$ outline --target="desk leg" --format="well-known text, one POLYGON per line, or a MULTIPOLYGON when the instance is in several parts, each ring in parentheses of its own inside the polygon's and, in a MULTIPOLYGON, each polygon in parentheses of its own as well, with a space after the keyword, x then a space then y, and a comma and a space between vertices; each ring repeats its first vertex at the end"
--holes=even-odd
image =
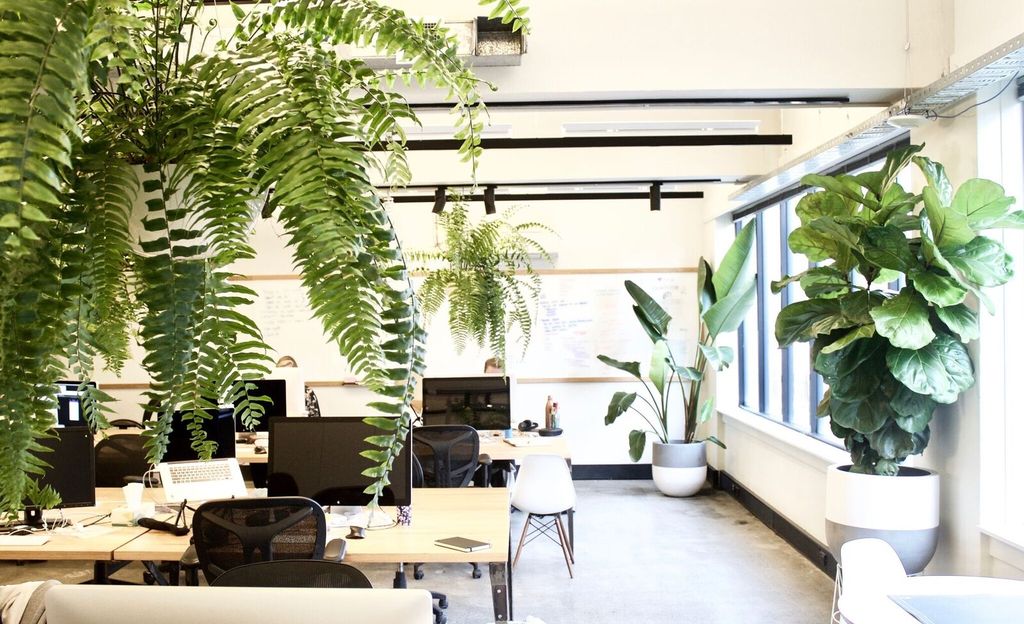
POLYGON ((511 587, 511 569, 507 562, 493 563, 489 563, 495 622, 509 622, 512 612, 511 587))

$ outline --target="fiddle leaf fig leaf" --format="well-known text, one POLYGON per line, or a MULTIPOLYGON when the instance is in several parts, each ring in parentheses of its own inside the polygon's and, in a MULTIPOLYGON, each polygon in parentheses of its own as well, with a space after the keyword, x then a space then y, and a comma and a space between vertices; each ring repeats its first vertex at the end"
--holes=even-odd
POLYGON ((869 324, 858 327, 852 330, 840 338, 821 349, 821 353, 833 353, 845 347, 853 342, 862 338, 869 338, 875 335, 876 329, 874 324, 869 324))
POLYGON ((935 402, 947 404, 955 402, 960 393, 971 387, 974 383, 973 368, 969 355, 964 345, 945 334, 938 334, 931 343, 920 349, 891 348, 886 355, 886 362, 889 369, 898 380, 916 393, 930 396, 935 402))
POLYGON ((943 206, 940 201, 934 188, 929 186, 924 188, 922 194, 926 211, 932 227, 932 240, 943 250, 956 248, 967 244, 974 238, 975 234, 968 223, 968 219, 965 215, 943 206))
POLYGON ((940 308, 957 305, 963 302, 966 297, 968 291, 950 277, 940 275, 931 270, 921 271, 917 270, 911 272, 908 277, 916 290, 929 302, 940 308))
POLYGON ((837 329, 851 326, 848 320, 842 313, 839 300, 831 299, 810 299, 803 301, 797 302, 785 307, 777 316, 775 328, 775 334, 780 347, 784 347, 798 341, 807 341, 837 329))
POLYGON ((832 267, 817 267, 808 270, 800 280, 800 285, 808 298, 815 298, 822 297, 827 298, 840 296, 849 292, 850 286, 848 278, 846 274, 832 267))
POLYGON ((797 204, 795 211, 802 224, 806 225, 818 218, 826 216, 835 217, 851 216, 852 212, 842 197, 834 193, 825 191, 820 191, 804 195, 797 204))
POLYGON ((977 236, 962 248, 943 253, 946 261, 956 269, 963 277, 971 282, 980 286, 998 286, 1007 283, 1013 275, 1012 259, 1005 251, 999 242, 983 236, 977 236))
POLYGON ((870 311, 870 315, 874 320, 877 333, 889 339, 892 345, 905 349, 919 349, 930 343, 936 337, 928 319, 928 306, 924 298, 914 291, 905 289, 896 296, 870 311))
POLYGON ((965 305, 959 304, 946 307, 937 308, 935 312, 941 321, 952 331, 958 335, 962 343, 967 343, 980 337, 980 331, 978 317, 976 313, 965 305))
POLYGON ((870 227, 865 233, 865 244, 863 250, 864 257, 870 262, 880 267, 886 268, 905 273, 916 264, 916 260, 911 250, 905 234, 897 228, 890 226, 870 227))
POLYGON ((952 186, 946 173, 943 165, 923 156, 915 156, 912 160, 922 172, 926 180, 928 185, 934 189, 939 202, 943 206, 949 206, 953 200, 953 193, 952 186))
POLYGON ((994 223, 1006 216, 1016 199, 1007 196, 1002 186, 990 180, 980 179, 971 179, 963 183, 957 190, 950 205, 951 209, 955 212, 963 215, 971 226, 977 229, 987 229, 994 223))

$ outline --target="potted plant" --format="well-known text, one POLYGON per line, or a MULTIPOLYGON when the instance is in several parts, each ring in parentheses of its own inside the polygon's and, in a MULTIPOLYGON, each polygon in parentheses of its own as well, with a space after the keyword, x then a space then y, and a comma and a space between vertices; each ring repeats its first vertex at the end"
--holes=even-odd
POLYGON ((709 419, 713 411, 713 397, 700 402, 702 385, 709 365, 720 372, 732 362, 735 353, 729 346, 716 346, 719 336, 735 331, 742 322, 756 295, 755 257, 751 253, 754 238, 753 223, 748 223, 739 233, 725 255, 716 273, 704 258, 700 259, 697 278, 697 300, 700 331, 693 366, 680 366, 666 339, 671 316, 640 287, 631 281, 625 281, 625 288, 634 302, 633 310, 640 324, 653 344, 647 376, 650 383, 642 376, 640 362, 622 362, 601 354, 597 357, 606 364, 628 373, 643 384, 647 396, 634 392, 616 392, 610 400, 604 423, 609 426, 630 409, 646 421, 648 428, 634 429, 629 434, 629 454, 632 461, 637 462, 644 452, 648 433, 653 434, 652 476, 659 491, 670 496, 690 496, 699 491, 707 478, 705 440, 726 448, 714 435, 701 440, 696 439, 697 426, 709 419), (673 389, 677 386, 682 396, 684 413, 682 435, 677 437, 670 432, 669 421, 673 399, 673 389))
MULTIPOLYGON (((476 79, 457 58, 457 42, 442 28, 433 28, 372 0, 304 2, 273 0, 253 9, 230 5, 238 26, 221 31, 204 0, 0 0, 0 82, 4 87, 0 188, 0 417, 0 513, 18 509, 42 468, 38 441, 52 425, 54 381, 68 374, 87 380, 98 365, 118 370, 128 357, 130 339, 137 330, 151 384, 144 397, 163 415, 150 430, 149 459, 158 462, 166 447, 173 411, 184 411, 195 447, 208 457, 212 449, 198 422, 213 399, 236 399, 248 426, 261 410, 245 406, 251 387, 242 380, 261 376, 272 364, 257 327, 242 311, 256 293, 230 278, 232 262, 255 256, 250 237, 253 221, 261 216, 279 220, 318 321, 379 400, 374 406, 400 419, 378 419, 388 434, 373 437, 373 492, 380 492, 407 429, 415 378, 422 370, 423 332, 397 237, 370 178, 378 170, 389 185, 408 182, 404 124, 418 119, 394 85, 396 79, 442 86, 456 105, 462 156, 477 164, 483 108, 476 79), (338 52, 340 45, 371 45, 383 53, 401 53, 410 65, 394 71, 377 71, 338 52), (146 205, 140 220, 132 215, 136 199, 146 205)), ((102 423, 104 394, 84 383, 83 411, 92 426, 102 423)), ((524 8, 509 0, 498 0, 492 15, 525 29, 524 8)))
POLYGON ((410 252, 408 257, 427 273, 417 293, 425 318, 428 322, 448 301, 448 324, 456 350, 461 353, 468 341, 489 349, 503 369, 507 350, 507 331, 517 327, 523 351, 529 346, 533 325, 533 311, 540 296, 541 278, 532 268, 531 253, 550 262, 550 255, 533 236, 541 232, 551 232, 550 228, 536 222, 512 223, 512 210, 472 223, 466 202, 459 196, 453 196, 449 202, 450 207, 436 217, 443 239, 435 250, 410 252))
POLYGON ((954 190, 942 166, 917 154, 924 146, 911 146, 890 152, 881 170, 852 176, 805 176, 803 184, 823 189, 803 196, 796 209, 801 225, 789 236, 789 247, 812 261, 814 268, 772 284, 775 293, 792 283, 799 283, 808 299, 787 305, 778 316, 775 329, 778 342, 783 347, 798 341, 812 341, 813 367, 829 385, 817 415, 829 418, 832 433, 843 439, 853 463, 830 468, 827 480, 826 520, 829 545, 836 554, 846 540, 870 535, 888 539, 900 554, 909 573, 922 570, 935 552, 938 522, 938 475, 900 465, 909 456, 923 452, 929 440, 931 416, 938 405, 951 404, 974 383, 973 365, 965 344, 978 337, 978 316, 966 300, 971 293, 992 313, 992 306, 982 289, 1006 283, 1012 277, 1012 262, 1000 243, 978 232, 1024 225, 1024 212, 1011 210, 1013 202, 995 182, 973 178, 954 190), (919 196, 905 190, 895 179, 912 162, 921 169, 927 184, 919 196))

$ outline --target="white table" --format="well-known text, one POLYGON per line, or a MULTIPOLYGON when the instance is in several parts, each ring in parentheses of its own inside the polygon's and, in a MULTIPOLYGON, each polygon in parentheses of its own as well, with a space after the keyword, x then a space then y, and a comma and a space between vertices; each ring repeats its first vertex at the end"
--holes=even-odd
POLYGON ((1024 581, 984 577, 958 576, 919 576, 907 578, 891 587, 886 587, 884 593, 864 593, 844 592, 839 601, 839 610, 846 622, 850 624, 920 624, 918 620, 889 598, 888 595, 941 595, 945 596, 991 594, 1024 596, 1024 581))

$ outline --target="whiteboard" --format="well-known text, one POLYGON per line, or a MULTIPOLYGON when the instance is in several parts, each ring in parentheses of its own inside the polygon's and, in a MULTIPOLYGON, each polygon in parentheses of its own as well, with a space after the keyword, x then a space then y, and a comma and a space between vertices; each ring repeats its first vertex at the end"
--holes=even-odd
MULTIPOLYGON (((625 374, 602 363, 595 357, 600 353, 624 361, 639 361, 646 372, 652 345, 632 312, 632 301, 623 285, 628 278, 641 286, 674 318, 669 329, 669 343, 678 362, 690 364, 698 333, 696 301, 696 273, 668 270, 660 272, 578 272, 558 271, 542 274, 540 299, 537 305, 532 338, 525 354, 517 334, 509 336, 507 371, 521 379, 620 378, 625 374)), ((249 277, 244 284, 258 294, 257 301, 241 310, 257 323, 274 359, 287 354, 296 359, 308 383, 357 380, 351 368, 324 333, 319 320, 313 317, 303 285, 298 279, 249 277)), ((426 376, 480 374, 490 353, 471 344, 461 353, 457 353, 448 330, 446 307, 428 322, 426 376)), ((147 377, 139 364, 142 355, 136 347, 119 381, 145 382, 147 377)), ((414 278, 417 287, 423 278, 414 278)))

